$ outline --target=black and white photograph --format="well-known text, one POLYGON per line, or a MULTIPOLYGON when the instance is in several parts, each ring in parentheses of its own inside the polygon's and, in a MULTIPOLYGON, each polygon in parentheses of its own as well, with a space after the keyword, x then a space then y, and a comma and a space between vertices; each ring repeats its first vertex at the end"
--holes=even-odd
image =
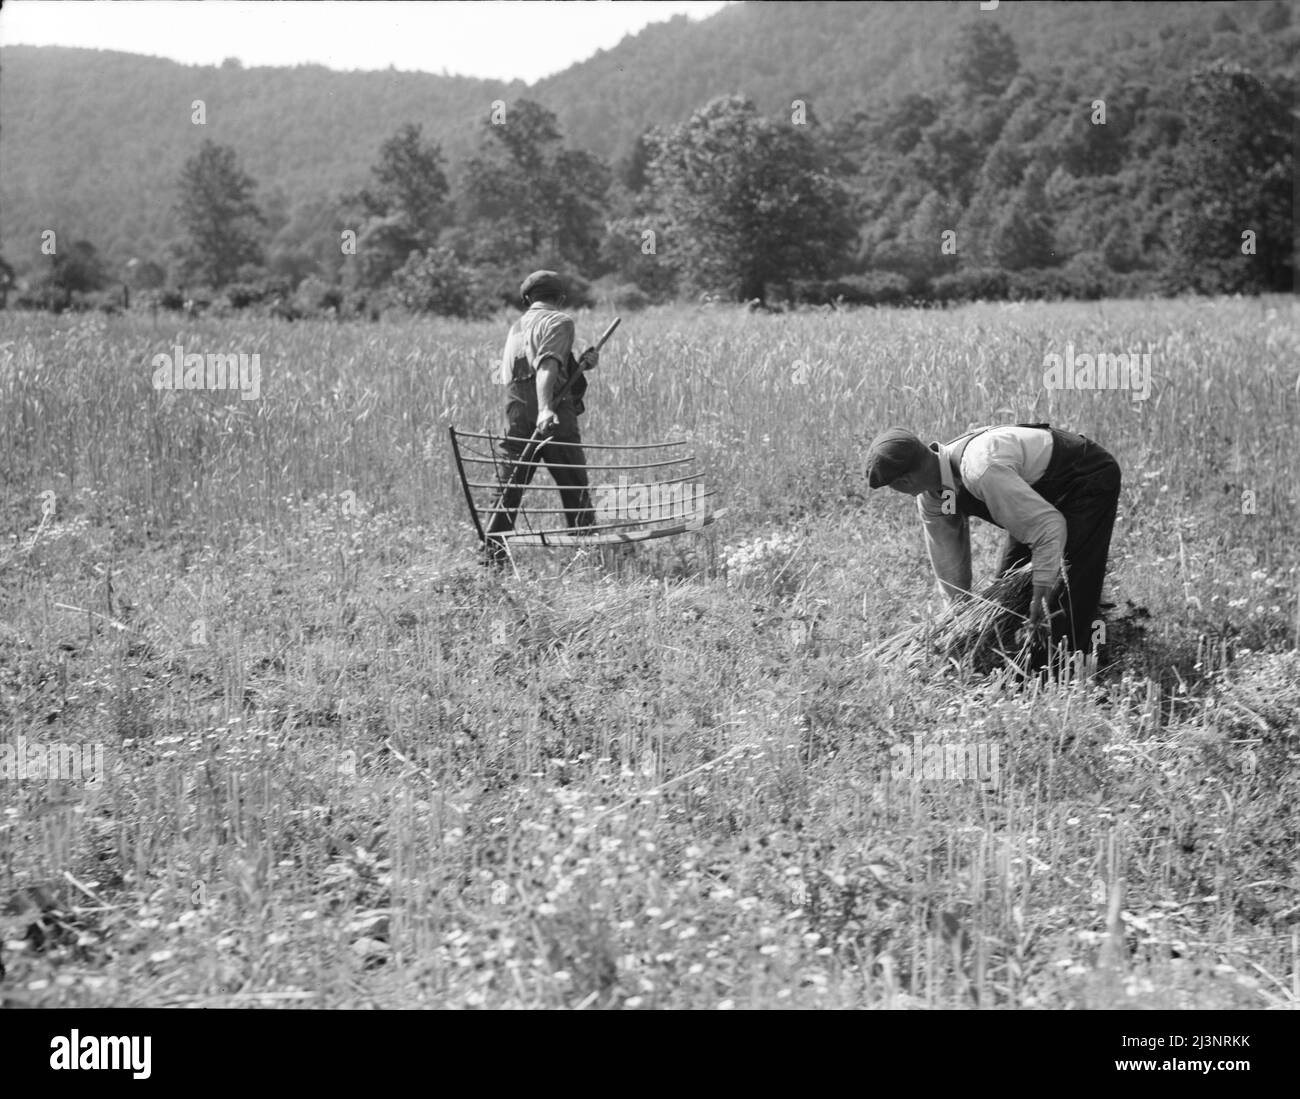
POLYGON ((220 1048, 270 1049, 281 1021, 351 1017, 369 1034, 410 1012, 876 1012, 877 1040, 944 1062, 940 1033, 1084 1018, 1079 1082, 1168 1074, 1259 1079, 1260 1034, 1300 1007, 1300 312, 1295 294, 1298 2, 767 2, 211 0, 6 0, 0 12, 0 994, 37 1080, 96 1070, 163 1085, 197 1019, 239 1031, 220 1048))

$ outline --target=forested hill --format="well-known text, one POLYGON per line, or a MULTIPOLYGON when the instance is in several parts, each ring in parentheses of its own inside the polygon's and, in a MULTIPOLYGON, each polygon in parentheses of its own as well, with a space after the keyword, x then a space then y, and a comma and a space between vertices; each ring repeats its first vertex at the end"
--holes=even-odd
POLYGON ((1264 68, 1283 63, 1281 52, 1272 64, 1260 55, 1260 25, 1278 17, 1269 2, 1065 2, 1061 0, 1006 0, 987 13, 976 2, 808 3, 746 3, 725 9, 707 20, 692 23, 679 16, 536 85, 535 98, 557 112, 564 127, 582 146, 604 156, 618 156, 646 126, 679 120, 713 97, 740 91, 764 113, 788 113, 792 98, 804 98, 824 120, 833 120, 916 92, 935 94, 950 83, 952 53, 962 28, 971 21, 992 20, 1014 40, 1023 70, 1084 87, 1127 75, 1151 80, 1189 70, 1198 61, 1221 56, 1264 68))
POLYGON ((258 186, 257 199, 273 222, 288 226, 365 183, 381 142, 406 122, 422 124, 425 137, 440 142, 453 180, 461 163, 479 144, 493 101, 529 96, 555 112, 565 140, 616 163, 648 125, 678 123, 714 96, 737 92, 750 96, 763 114, 789 113, 792 99, 804 99, 815 118, 829 123, 915 92, 939 92, 949 85, 950 49, 962 27, 975 20, 993 20, 1015 40, 1022 72, 1077 88, 1080 94, 1129 79, 1154 86, 1209 60, 1226 59, 1274 74, 1295 69, 1295 51, 1265 29, 1286 24, 1283 0, 1260 3, 1109 3, 1005 2, 989 13, 970 3, 744 3, 697 22, 680 17, 624 39, 618 46, 534 85, 405 72, 336 72, 319 66, 244 69, 233 61, 218 67, 187 66, 156 58, 102 51, 14 46, 0 49, 0 250, 22 273, 38 261, 39 232, 51 226, 92 242, 114 263, 129 255, 160 256, 179 230, 173 208, 180 168, 206 138, 233 148, 258 186), (204 101, 206 125, 191 123, 193 100, 204 101))
POLYGON ((363 184, 381 141, 405 122, 418 122, 454 159, 470 150, 474 132, 494 100, 522 94, 526 86, 450 76, 397 72, 338 72, 319 66, 244 69, 231 61, 219 67, 182 65, 168 60, 110 51, 18 46, 0 49, 0 248, 18 267, 36 252, 31 246, 42 228, 56 226, 93 242, 109 256, 133 245, 175 236, 176 183, 183 163, 206 138, 235 148, 244 169, 258 182, 258 200, 265 206, 293 209, 311 198, 329 199, 363 184), (203 100, 204 125, 192 123, 193 101, 203 100))

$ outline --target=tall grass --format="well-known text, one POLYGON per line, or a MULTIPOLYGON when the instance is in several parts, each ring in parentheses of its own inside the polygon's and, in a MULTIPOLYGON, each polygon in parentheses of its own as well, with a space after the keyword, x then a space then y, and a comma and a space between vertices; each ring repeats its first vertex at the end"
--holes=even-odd
MULTIPOLYGON (((767 316, 683 309, 628 316, 593 379, 583 431, 595 442, 690 438, 704 479, 732 510, 715 557, 689 539, 601 567, 583 556, 523 555, 519 575, 479 577, 444 429, 499 428, 501 391, 488 383, 505 323, 348 325, 0 316, 0 721, 9 737, 106 745, 109 767, 97 787, 31 779, 0 786, 0 942, 11 977, 0 998, 17 1003, 597 1006, 1293 1006, 1297 795, 1296 531, 1297 307, 1276 301, 1148 302, 767 316), (935 611, 914 508, 893 493, 866 498, 862 445, 891 423, 942 440, 975 423, 1045 419, 1099 439, 1126 471, 1110 593, 1152 611, 1142 659, 1110 682, 1016 691, 982 679, 926 680, 866 650, 935 611), (1043 357, 1068 343, 1092 352, 1150 349, 1158 384, 1145 404, 1118 392, 1042 392, 1043 357), (263 397, 152 390, 153 354, 186 351, 260 353, 263 397), (998 746, 999 782, 897 777, 898 750, 914 739, 998 746)), ((986 570, 997 541, 984 531, 976 548, 986 570)), ((590 314, 578 331, 592 338, 609 318, 590 314)))
MULTIPOLYGON (((704 471, 751 523, 779 517, 798 501, 861 492, 861 447, 879 428, 897 423, 934 438, 952 437, 973 423, 1048 420, 1095 437, 1119 457, 1127 473, 1127 511, 1141 523, 1161 489, 1180 502, 1224 495, 1225 483, 1257 491, 1259 527, 1293 515, 1296 323, 1294 302, 1265 300, 1066 304, 1039 307, 975 306, 950 312, 885 310, 773 316, 707 311, 652 311, 629 319, 595 374, 584 430, 591 440, 657 440, 683 433, 693 440, 704 471), (1047 393, 1041 384, 1044 357, 1070 343, 1083 350, 1149 350, 1157 384, 1145 403, 1113 391, 1047 393), (807 364, 806 385, 794 381, 798 362, 807 364)), ((464 528, 448 466, 445 425, 500 429, 502 394, 490 381, 504 324, 432 321, 378 326, 217 321, 169 325, 140 318, 65 320, 11 316, 0 323, 7 533, 13 537, 36 504, 17 495, 37 483, 64 495, 81 487, 93 490, 99 510, 138 530, 161 531, 178 522, 209 532, 240 518, 259 528, 283 518, 283 496, 354 491, 377 507, 396 509, 425 525, 464 528), (191 351, 259 353, 264 377, 262 400, 245 402, 233 394, 155 392, 150 360, 178 344, 191 351)), ((604 316, 580 316, 579 332, 594 339, 604 316)))

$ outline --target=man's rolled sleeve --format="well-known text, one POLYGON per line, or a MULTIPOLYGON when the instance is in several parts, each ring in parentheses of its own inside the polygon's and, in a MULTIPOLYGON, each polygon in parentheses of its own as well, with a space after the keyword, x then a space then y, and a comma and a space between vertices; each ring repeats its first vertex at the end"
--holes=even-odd
POLYGON ((1031 488, 1013 467, 995 461, 966 485, 971 492, 984 501, 996 523, 1018 541, 1032 549, 1033 582, 1037 585, 1053 586, 1059 578, 1068 528, 1065 517, 1031 488))
POLYGON ((573 320, 567 316, 558 314, 549 318, 535 330, 536 340, 534 350, 533 367, 538 370, 542 369, 545 359, 553 357, 556 361, 556 368, 562 368, 567 364, 575 339, 575 328, 573 320))
POLYGON ((969 525, 967 519, 961 515, 943 513, 941 496, 922 491, 917 497, 918 507, 922 520, 927 549, 933 569, 948 602, 952 603, 964 599, 972 586, 972 570, 969 525))

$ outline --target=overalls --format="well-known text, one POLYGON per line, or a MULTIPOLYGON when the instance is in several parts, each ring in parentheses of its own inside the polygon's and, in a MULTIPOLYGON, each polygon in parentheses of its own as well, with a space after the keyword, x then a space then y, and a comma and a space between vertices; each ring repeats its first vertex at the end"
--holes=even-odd
MULTIPOLYGON (((1093 625, 1097 615, 1121 486, 1121 472, 1118 463, 1103 447, 1081 435, 1052 428, 1047 424, 1017 424, 1021 427, 1050 430, 1053 441, 1052 453, 1043 476, 1029 487, 1064 515, 1068 527, 1064 550, 1065 584, 1057 586, 1048 600, 1049 615, 1062 608, 1066 614, 1052 618, 1052 636, 1055 643, 1068 642, 1069 650, 1092 651, 1093 625)), ((960 481, 960 463, 969 442, 988 427, 954 440, 950 454, 957 494, 957 515, 978 517, 997 526, 986 505, 970 493, 960 481)), ((1031 559, 1031 548, 1009 536, 997 571, 1000 576, 1031 559)))
MULTIPOLYGON (((498 470, 499 487, 486 534, 512 530, 523 493, 538 469, 538 462, 545 463, 550 475, 558 487, 566 524, 570 528, 590 526, 594 520, 577 417, 585 410, 581 397, 587 386, 585 375, 579 377, 555 409, 559 421, 546 442, 531 454, 531 464, 517 465, 535 430, 538 411, 535 372, 525 356, 518 356, 514 363, 513 378, 508 387, 507 406, 508 438, 498 447, 505 463, 498 470)), ((556 384, 557 391, 578 367, 572 353, 556 384)), ((543 522, 542 527, 550 527, 553 523, 543 522)))

